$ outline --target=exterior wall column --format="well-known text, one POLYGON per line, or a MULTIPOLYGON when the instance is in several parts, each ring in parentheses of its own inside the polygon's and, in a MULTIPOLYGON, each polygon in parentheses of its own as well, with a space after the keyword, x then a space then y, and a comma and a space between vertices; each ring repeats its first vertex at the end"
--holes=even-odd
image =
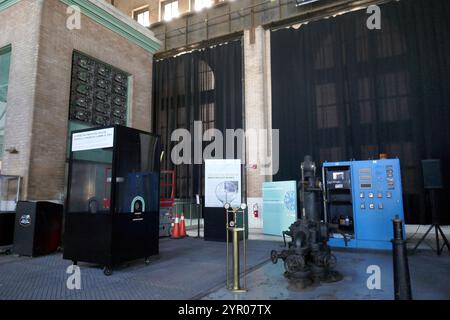
POLYGON ((248 139, 246 148, 247 170, 247 194, 249 210, 249 222, 250 228, 262 228, 262 216, 263 212, 262 203, 262 186, 265 181, 271 181, 271 176, 265 175, 261 171, 267 159, 271 154, 271 137, 270 133, 271 125, 270 66, 270 32, 261 27, 257 27, 254 31, 254 43, 251 43, 251 30, 244 30, 244 46, 245 102, 245 121, 247 134, 250 131, 258 132, 258 143, 251 143, 248 139), (254 204, 258 204, 259 214, 259 218, 254 218, 253 213, 253 208, 254 204), (262 130, 266 130, 266 135, 262 130))

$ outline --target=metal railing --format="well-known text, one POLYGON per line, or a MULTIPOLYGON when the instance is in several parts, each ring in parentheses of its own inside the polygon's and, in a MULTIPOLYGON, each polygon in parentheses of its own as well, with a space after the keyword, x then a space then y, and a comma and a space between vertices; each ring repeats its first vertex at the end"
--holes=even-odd
POLYGON ((194 199, 175 199, 175 202, 173 211, 173 215, 178 214, 179 216, 184 213, 186 225, 187 228, 198 227, 198 226, 203 227, 203 221, 201 205, 197 204, 194 199))

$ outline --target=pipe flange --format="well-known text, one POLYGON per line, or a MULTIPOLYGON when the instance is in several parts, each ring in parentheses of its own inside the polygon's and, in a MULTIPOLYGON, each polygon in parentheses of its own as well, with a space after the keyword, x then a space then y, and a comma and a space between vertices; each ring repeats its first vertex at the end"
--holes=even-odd
POLYGON ((330 269, 331 269, 335 268, 337 264, 337 260, 335 256, 333 254, 329 254, 325 257, 324 261, 324 265, 330 269))
POLYGON ((286 259, 284 263, 285 268, 287 272, 292 274, 298 272, 304 271, 305 269, 305 261, 303 257, 299 255, 291 255, 286 258, 286 259))

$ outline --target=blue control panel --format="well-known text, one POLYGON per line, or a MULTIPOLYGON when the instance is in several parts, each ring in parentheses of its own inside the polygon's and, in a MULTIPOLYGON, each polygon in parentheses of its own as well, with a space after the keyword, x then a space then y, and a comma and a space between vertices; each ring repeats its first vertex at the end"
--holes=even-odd
MULTIPOLYGON (((341 231, 348 240, 347 247, 371 249, 392 249, 393 229, 392 220, 397 216, 404 220, 400 163, 398 159, 359 161, 324 163, 323 168, 324 172, 325 204, 328 222, 338 224, 341 231)), ((330 240, 330 245, 336 247, 346 247, 343 234, 335 233, 330 240)))

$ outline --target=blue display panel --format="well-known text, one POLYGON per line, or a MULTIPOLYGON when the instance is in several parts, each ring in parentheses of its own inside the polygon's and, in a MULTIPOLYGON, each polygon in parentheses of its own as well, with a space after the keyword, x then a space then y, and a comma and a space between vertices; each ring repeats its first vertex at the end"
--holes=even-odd
MULTIPOLYGON (((392 249, 393 229, 392 220, 397 216, 404 220, 400 163, 398 159, 390 159, 388 160, 378 160, 328 163, 324 164, 326 208, 329 222, 338 224, 349 240, 347 247, 374 249, 392 249)), ((335 234, 330 242, 330 246, 345 247, 345 242, 342 235, 335 234)))
POLYGON ((270 235, 282 236, 282 232, 288 230, 291 225, 297 220, 297 181, 288 181, 286 182, 268 182, 263 184, 263 234, 270 235))

